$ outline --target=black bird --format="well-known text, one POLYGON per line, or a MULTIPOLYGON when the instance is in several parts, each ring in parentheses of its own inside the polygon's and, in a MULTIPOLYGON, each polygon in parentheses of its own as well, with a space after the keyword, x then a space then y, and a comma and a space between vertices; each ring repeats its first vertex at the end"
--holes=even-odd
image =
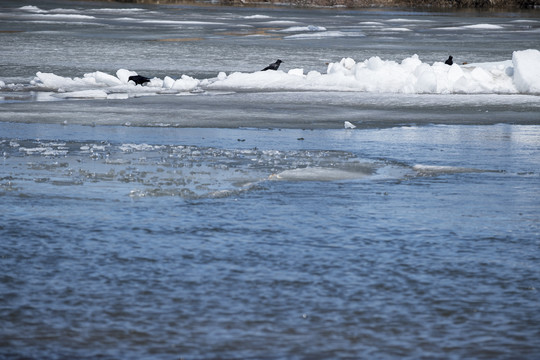
POLYGON ((278 70, 278 69, 280 65, 283 61, 278 59, 277 61, 271 64, 262 70, 262 71, 271 70, 278 70))
POLYGON ((128 81, 132 81, 136 84, 134 85, 143 85, 146 83, 150 82, 150 79, 146 77, 138 75, 133 75, 135 76, 129 76, 128 81))
POLYGON ((450 65, 450 66, 453 65, 453 58, 454 57, 450 56, 449 57, 445 62, 445 64, 450 65))

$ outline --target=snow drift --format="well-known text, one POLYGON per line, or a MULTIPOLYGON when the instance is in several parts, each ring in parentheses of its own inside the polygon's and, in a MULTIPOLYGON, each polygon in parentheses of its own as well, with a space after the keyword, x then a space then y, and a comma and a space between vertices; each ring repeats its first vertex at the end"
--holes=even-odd
MULTIPOLYGON (((328 65, 326 73, 297 69, 247 73, 239 72, 228 74, 221 72, 214 78, 198 79, 183 74, 178 77, 166 76, 162 79, 154 77, 144 86, 134 84, 128 77, 138 73, 122 68, 113 75, 98 71, 85 74, 81 77, 69 78, 50 73, 38 72, 29 85, 34 89, 57 92, 61 98, 126 98, 117 94, 126 94, 133 96, 140 94, 165 94, 212 90, 241 91, 352 91, 381 93, 434 94, 540 94, 540 51, 533 49, 514 52, 511 60, 496 62, 449 66, 441 62, 430 64, 421 61, 416 54, 399 62, 384 60, 376 56, 359 62, 349 58, 328 65)), ((7 84, 0 80, 0 88, 18 87, 13 84, 7 84)))

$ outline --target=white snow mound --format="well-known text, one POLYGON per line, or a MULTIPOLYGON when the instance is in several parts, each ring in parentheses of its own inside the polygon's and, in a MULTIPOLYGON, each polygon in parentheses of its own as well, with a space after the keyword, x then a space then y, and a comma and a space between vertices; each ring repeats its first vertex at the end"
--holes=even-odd
MULTIPOLYGON (((199 79, 183 74, 179 77, 166 76, 162 79, 155 77, 143 86, 128 81, 129 77, 138 73, 125 69, 119 69, 114 76, 100 71, 87 73, 82 77, 65 77, 50 73, 37 72, 36 76, 29 84, 59 93, 93 90, 100 90, 107 94, 165 94, 206 90, 247 91, 352 91, 382 93, 433 94, 540 94, 540 51, 533 49, 513 52, 512 60, 462 65, 456 64, 449 66, 441 62, 431 64, 421 61, 418 55, 413 55, 400 61, 386 60, 376 56, 360 61, 345 57, 338 62, 329 63, 325 73, 301 68, 293 68, 289 70, 224 73, 220 71, 215 78, 199 79)), ((0 88, 13 85, 0 81, 0 88)))

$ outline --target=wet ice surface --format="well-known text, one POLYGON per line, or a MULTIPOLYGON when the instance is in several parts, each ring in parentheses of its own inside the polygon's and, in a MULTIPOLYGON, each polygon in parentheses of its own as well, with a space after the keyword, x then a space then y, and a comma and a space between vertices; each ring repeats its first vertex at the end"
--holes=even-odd
MULTIPOLYGON (((4 0, 0 6, 0 58, 0 274, 0 357, 10 359, 102 358, 117 359, 240 358, 244 359, 379 358, 534 358, 539 352, 539 305, 540 143, 538 95, 531 93, 430 94, 306 90, 241 88, 174 91, 122 84, 122 90, 44 88, 32 82, 38 72, 56 74, 47 78, 67 83, 97 70, 114 76, 120 68, 165 80, 166 76, 214 79, 221 73, 253 73, 280 57, 285 74, 297 67, 324 73, 330 63, 349 57, 360 63, 375 56, 398 63, 417 54, 427 68, 453 54, 456 60, 478 63, 510 61, 513 51, 539 48, 537 13, 444 13, 377 10, 362 11, 126 5, 113 3, 50 1, 28 4, 4 0)), ((508 84, 506 69, 495 80, 480 76, 483 83, 508 84)), ((98 73, 96 78, 118 81, 98 73)))
POLYGON ((535 157, 536 127, 520 127, 497 125, 491 128, 447 126, 411 127, 359 131, 351 129, 332 130, 212 129, 141 128, 137 127, 96 127, 55 125, 9 124, 0 124, 2 132, 11 134, 13 138, 0 140, 1 150, 7 182, 3 186, 32 190, 44 186, 39 192, 51 191, 50 185, 84 185, 103 190, 106 182, 108 191, 114 188, 120 197, 128 194, 133 197, 152 196, 178 196, 187 199, 238 195, 244 191, 274 180, 302 181, 338 181, 342 180, 401 181, 427 176, 452 175, 464 173, 524 173, 528 167, 532 176, 539 160, 535 157), (518 143, 519 164, 523 169, 516 168, 506 158, 505 148, 499 150, 491 141, 501 142, 507 139, 518 143), (497 151, 489 161, 483 158, 484 154, 476 150, 470 153, 460 147, 464 143, 468 147, 482 145, 486 152, 497 151), (24 139, 29 131, 38 131, 41 139, 24 139), (97 141, 79 140, 97 135, 109 139, 97 141), (414 142, 420 149, 409 150, 408 142, 414 142))
MULTIPOLYGON (((7 176, 4 188, 22 191, 26 188, 39 192, 57 191, 49 185, 85 185, 84 192, 107 188, 107 192, 127 193, 132 197, 159 196, 179 196, 186 199, 209 198, 232 196, 251 189, 266 180, 317 180, 321 181, 355 179, 373 176, 377 168, 384 165, 362 161, 350 153, 327 150, 301 150, 293 151, 246 149, 225 149, 183 145, 156 145, 128 143, 123 144, 45 141, 1 141, 5 169, 26 168, 28 173, 23 172, 21 177, 7 176)), ((75 194, 80 191, 74 187, 75 194)))
POLYGON ((119 100, 92 100, 37 102, 13 102, 0 108, 0 119, 13 122, 46 123, 70 125, 119 125, 139 127, 170 127, 235 128, 241 127, 313 129, 343 129, 346 120, 360 128, 380 128, 416 124, 463 124, 470 125, 503 123, 536 124, 540 107, 539 97, 530 95, 465 95, 377 94, 330 92, 278 92, 274 93, 212 94, 188 96, 167 95, 119 100))

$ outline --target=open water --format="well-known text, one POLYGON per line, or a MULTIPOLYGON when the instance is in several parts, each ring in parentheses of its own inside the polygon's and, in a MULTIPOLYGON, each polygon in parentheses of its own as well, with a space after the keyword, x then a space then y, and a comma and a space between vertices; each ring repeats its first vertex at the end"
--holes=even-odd
POLYGON ((0 133, 0 359, 415 359, 422 358, 537 359, 540 355, 540 104, 539 95, 420 95, 325 92, 198 92, 185 96, 163 94, 125 99, 66 100, 53 97, 56 92, 35 88, 30 81, 38 71, 73 77, 96 70, 112 73, 121 68, 162 77, 173 72, 200 77, 216 76, 219 71, 255 71, 279 57, 299 67, 324 71, 324 63, 346 56, 362 60, 372 55, 398 60, 418 52, 426 61, 438 61, 449 53, 477 62, 508 60, 513 50, 540 48, 538 13, 419 12, 378 9, 366 10, 157 6, 75 1, 3 1, 0 7, 1 82, 0 133), (333 36, 284 39, 275 28, 289 28, 292 22, 325 27, 333 36), (502 25, 501 29, 464 32, 463 27, 478 24, 502 25), (343 121, 355 122, 357 129, 344 129, 343 121), (410 30, 383 30, 397 24, 410 30))

